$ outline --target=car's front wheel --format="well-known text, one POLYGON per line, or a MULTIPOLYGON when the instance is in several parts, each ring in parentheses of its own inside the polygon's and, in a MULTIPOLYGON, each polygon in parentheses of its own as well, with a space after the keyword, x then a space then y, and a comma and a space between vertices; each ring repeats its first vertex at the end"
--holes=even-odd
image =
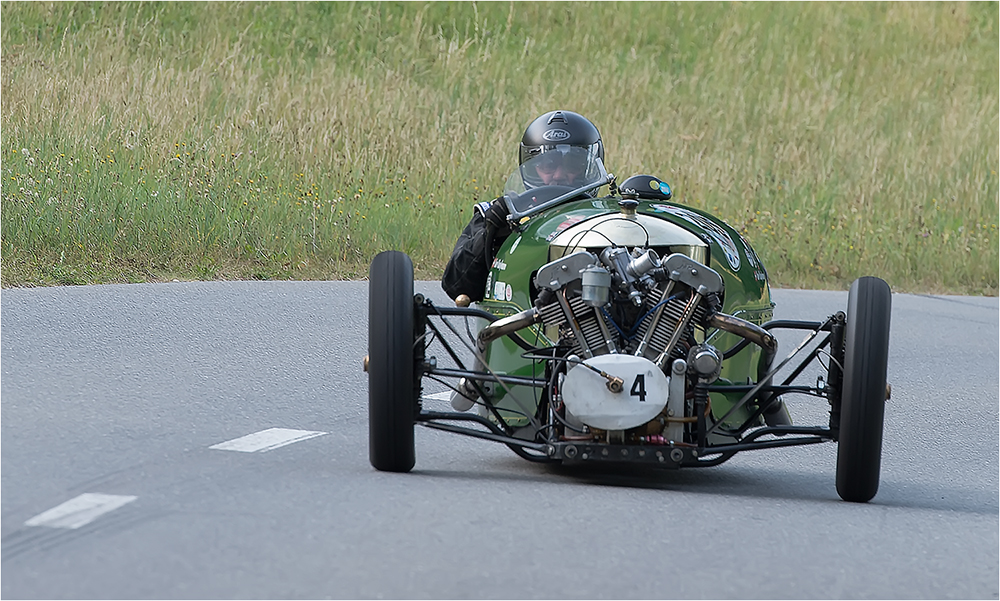
POLYGON ((367 367, 369 382, 369 456, 371 465, 380 471, 409 472, 415 463, 414 421, 417 408, 417 392, 415 378, 413 264, 406 254, 396 251, 388 251, 378 254, 371 263, 369 275, 369 351, 367 367))
POLYGON ((844 347, 843 379, 836 479, 837 490, 842 499, 853 502, 866 502, 875 496, 879 485, 885 401, 887 397, 886 377, 887 371, 891 306, 891 292, 885 281, 874 277, 862 277, 855 281, 850 288, 844 347))

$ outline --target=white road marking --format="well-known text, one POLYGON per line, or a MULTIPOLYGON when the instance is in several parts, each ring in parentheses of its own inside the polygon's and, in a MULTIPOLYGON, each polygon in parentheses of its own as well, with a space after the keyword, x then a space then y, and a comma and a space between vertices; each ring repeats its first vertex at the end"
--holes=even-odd
POLYGON ((25 526, 45 526, 49 527, 75 529, 88 524, 102 515, 118 508, 136 499, 136 496, 102 494, 98 493, 85 493, 76 497, 42 513, 26 521, 25 526))
POLYGON ((210 446, 211 449, 245 452, 264 452, 294 443, 327 434, 327 432, 298 430, 281 428, 272 428, 210 446))
POLYGON ((450 401, 452 391, 445 391, 441 392, 423 396, 424 399, 429 399, 446 401, 450 401))

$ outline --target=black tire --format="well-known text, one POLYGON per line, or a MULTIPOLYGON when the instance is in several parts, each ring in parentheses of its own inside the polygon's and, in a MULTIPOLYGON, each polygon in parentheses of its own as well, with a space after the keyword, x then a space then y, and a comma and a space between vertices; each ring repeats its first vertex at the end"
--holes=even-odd
POLYGON ((416 383, 414 377, 414 312, 413 267, 411 260, 406 254, 396 251, 389 251, 378 254, 371 263, 369 275, 369 335, 368 354, 369 404, 369 457, 371 465, 379 471, 409 472, 415 464, 414 422, 417 400, 416 383))
POLYGON ((875 496, 879 486, 889 341, 891 302, 890 288, 883 280, 873 277, 862 277, 855 281, 850 288, 844 346, 844 366, 836 478, 837 492, 843 500, 853 502, 867 502, 875 496))

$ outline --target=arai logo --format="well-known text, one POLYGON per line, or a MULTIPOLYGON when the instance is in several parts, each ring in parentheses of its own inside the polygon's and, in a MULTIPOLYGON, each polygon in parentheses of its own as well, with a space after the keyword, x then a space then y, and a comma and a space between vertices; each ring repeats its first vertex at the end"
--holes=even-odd
POLYGON ((546 131, 542 134, 542 138, 547 141, 553 142, 557 142, 562 141, 567 139, 572 135, 568 131, 561 129, 551 129, 546 131))

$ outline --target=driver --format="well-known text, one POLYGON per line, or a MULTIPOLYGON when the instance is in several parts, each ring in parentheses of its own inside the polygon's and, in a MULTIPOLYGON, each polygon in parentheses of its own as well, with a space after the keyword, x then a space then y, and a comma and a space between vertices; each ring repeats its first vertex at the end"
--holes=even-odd
MULTIPOLYGON (((519 150, 519 161, 522 179, 527 188, 549 185, 573 186, 592 176, 597 168, 597 159, 604 160, 604 147, 599 131, 591 121, 572 111, 558 110, 543 114, 529 124, 522 137, 519 150), (525 167, 526 162, 541 155, 543 159, 525 167)), ((501 197, 489 202, 482 202, 474 206, 473 217, 460 236, 442 277, 442 288, 453 300, 464 293, 473 302, 483 300, 487 277, 495 254, 511 231, 507 219, 507 209, 501 197)))

